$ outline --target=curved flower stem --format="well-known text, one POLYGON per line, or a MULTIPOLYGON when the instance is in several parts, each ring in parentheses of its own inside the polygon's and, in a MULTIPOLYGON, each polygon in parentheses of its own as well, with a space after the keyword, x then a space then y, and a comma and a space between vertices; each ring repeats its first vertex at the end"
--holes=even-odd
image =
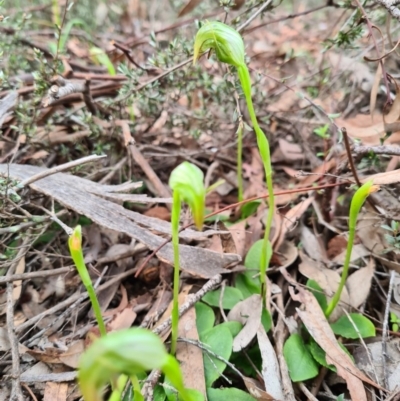
POLYGON ((179 250, 179 222, 181 207, 181 201, 180 196, 178 191, 173 191, 173 203, 171 219, 174 262, 173 294, 172 322, 171 327, 172 330, 171 335, 171 355, 175 355, 178 335, 179 307, 178 297, 179 295, 179 275, 180 271, 179 250))
POLYGON ((244 197, 243 196, 243 187, 242 166, 242 160, 243 138, 243 123, 240 117, 239 124, 237 131, 238 140, 237 153, 237 171, 238 193, 238 200, 239 202, 243 201, 244 197))
POLYGON ((354 195, 351 202, 349 216, 349 235, 343 269, 339 286, 328 306, 325 312, 325 316, 329 318, 339 302, 344 287, 348 276, 350 262, 353 246, 355 235, 357 219, 361 208, 370 193, 376 192, 380 186, 374 185, 372 181, 368 181, 357 190, 354 195))
POLYGON ((237 68, 239 77, 246 101, 247 106, 254 130, 256 134, 257 142, 264 168, 269 198, 268 197, 269 207, 268 214, 266 222, 266 226, 263 240, 263 244, 260 265, 260 275, 262 296, 265 302, 266 290, 266 279, 265 275, 271 255, 267 255, 269 247, 268 248, 269 237, 272 225, 274 213, 275 203, 272 178, 272 170, 270 154, 270 149, 268 140, 258 123, 253 104, 251 94, 251 80, 248 68, 244 63, 243 65, 237 68))

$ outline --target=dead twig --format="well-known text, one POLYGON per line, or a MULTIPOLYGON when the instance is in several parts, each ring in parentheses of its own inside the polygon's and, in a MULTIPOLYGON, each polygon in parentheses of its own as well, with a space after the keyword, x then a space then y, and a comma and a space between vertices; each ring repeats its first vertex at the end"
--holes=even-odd
POLYGON ((19 274, 7 275, 3 277, 0 277, 0 284, 10 283, 11 282, 21 280, 27 280, 37 278, 43 278, 58 275, 65 274, 70 272, 75 269, 72 267, 62 267, 64 268, 60 268, 51 270, 41 271, 26 273, 19 274))
POLYGON ((90 78, 86 78, 83 82, 81 81, 76 81, 68 80, 60 76, 58 76, 55 80, 53 85, 50 88, 47 95, 42 102, 43 107, 47 107, 52 105, 61 99, 69 95, 76 93, 82 93, 83 99, 89 111, 95 116, 97 112, 97 108, 93 100, 90 89, 90 78))
POLYGON ((387 350, 387 346, 388 326, 389 316, 391 301, 392 294, 394 286, 395 278, 397 273, 393 269, 390 275, 390 279, 387 297, 383 324, 382 335, 382 365, 383 369, 384 387, 388 389, 388 377, 386 363, 386 358, 388 357, 387 350))
POLYGON ((351 151, 357 155, 362 155, 366 154, 371 153, 379 155, 389 155, 400 156, 400 146, 390 145, 385 145, 381 146, 353 146, 351 151))
MULTIPOLYGON (((12 387, 10 401, 24 401, 24 397, 22 391, 20 377, 21 376, 20 367, 19 342, 14 325, 14 299, 13 295, 14 291, 14 285, 12 281, 8 281, 6 290, 7 298, 7 312, 6 316, 7 328, 11 351, 12 365, 12 387)), ((6 277, 8 278, 12 277, 17 266, 20 261, 25 255, 28 250, 27 244, 30 239, 30 235, 26 235, 16 257, 8 270, 6 277)))
POLYGON ((386 8, 386 9, 392 17, 396 19, 400 22, 400 9, 397 7, 399 4, 398 0, 375 0, 375 2, 381 5, 386 8))
POLYGON ((25 187, 39 180, 51 175, 67 170, 71 168, 102 159, 108 156, 105 155, 91 155, 57 166, 52 168, 41 172, 30 177, 22 181, 13 188, 13 190, 17 190, 25 187))
MULTIPOLYGON (((179 316, 181 316, 188 310, 197 302, 208 292, 212 290, 219 285, 223 277, 219 274, 209 280, 197 293, 193 294, 188 298, 187 302, 180 307, 179 312, 179 316)), ((165 322, 158 326, 153 330, 154 333, 159 335, 169 328, 171 325, 172 319, 171 317, 165 321, 165 322)))

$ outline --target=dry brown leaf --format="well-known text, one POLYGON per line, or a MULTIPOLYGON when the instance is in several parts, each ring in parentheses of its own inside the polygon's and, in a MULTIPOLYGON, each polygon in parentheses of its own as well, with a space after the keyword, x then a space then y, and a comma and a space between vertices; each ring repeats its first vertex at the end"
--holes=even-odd
MULTIPOLYGON (((265 331, 264 327, 260 323, 257 333, 257 338, 261 355, 262 361, 262 371, 261 371, 264 381, 266 389, 266 393, 274 400, 279 401, 283 401, 285 398, 283 392, 280 373, 280 370, 276 354, 268 336, 265 331)), ((267 398, 258 398, 260 399, 267 400, 267 398)))
POLYGON ((302 303, 305 309, 296 308, 298 314, 313 338, 317 343, 326 353, 326 359, 327 363, 332 364, 336 367, 338 375, 345 380, 352 400, 363 401, 368 401, 363 383, 364 381, 372 385, 377 386, 374 382, 367 377, 355 366, 347 353, 340 347, 330 326, 325 317, 323 312, 316 299, 312 293, 298 286, 298 294, 295 294, 292 287, 288 287, 292 299, 302 303))
POLYGON ((298 247, 292 242, 288 241, 284 241, 279 248, 276 254, 272 255, 274 259, 278 259, 279 265, 279 267, 283 268, 287 268, 291 266, 296 260, 298 258, 299 252, 298 247))
POLYGON ((45 386, 43 401, 65 401, 67 400, 68 392, 68 385, 67 383, 63 383, 47 382, 45 386))
POLYGON ((228 227, 228 228, 230 232, 236 248, 236 253, 240 255, 241 258, 244 258, 246 249, 246 221, 242 220, 228 227))
POLYGON ((300 145, 296 144, 297 143, 292 143, 284 139, 280 138, 278 141, 279 147, 277 147, 271 157, 271 161, 274 163, 299 161, 304 160, 305 156, 304 152, 300 145))
MULTIPOLYGON (((352 251, 350 259, 350 263, 364 257, 370 255, 370 251, 362 244, 355 244, 357 245, 353 245, 352 251)), ((344 264, 345 256, 348 250, 344 249, 340 254, 335 256, 333 259, 333 261, 339 264, 344 264)))
MULTIPOLYGON (((336 160, 337 159, 333 158, 329 160, 314 168, 311 175, 306 176, 306 178, 300 182, 298 186, 299 188, 303 188, 311 186, 317 181, 325 174, 329 172, 336 167, 336 160)), ((299 196, 299 193, 295 195, 299 196)))
MULTIPOLYGON (((192 287, 192 285, 185 285, 179 294, 178 300, 179 306, 180 306, 186 302, 189 293, 192 287)), ((160 326, 167 320, 171 317, 171 314, 173 306, 173 301, 171 300, 169 305, 168 307, 163 314, 157 325, 155 329, 160 326)), ((164 342, 167 338, 168 338, 171 331, 171 330, 170 326, 169 329, 162 334, 161 337, 164 342)))
POLYGON ((287 212, 282 220, 279 239, 275 245, 278 248, 283 241, 286 234, 292 230, 297 226, 298 222, 302 216, 306 211, 314 199, 315 197, 311 196, 305 200, 300 202, 293 207, 287 212))
MULTIPOLYGON (((380 139, 385 135, 385 126, 384 117, 379 114, 374 115, 374 121, 381 120, 378 122, 371 125, 371 115, 359 114, 352 118, 345 120, 339 118, 335 120, 336 124, 342 127, 346 128, 348 135, 352 138, 361 140, 362 144, 367 145, 381 145, 380 139)), ((392 135, 384 141, 387 144, 400 142, 400 132, 393 131, 392 135)), ((388 120, 386 120, 386 124, 390 124, 388 120)))
POLYGON ((396 183, 400 182, 400 169, 389 171, 375 174, 362 179, 361 182, 364 183, 368 181, 373 181, 374 184, 379 185, 384 185, 396 183))
POLYGON ((107 324, 107 331, 116 331, 130 328, 133 324, 137 316, 136 312, 133 310, 131 305, 121 311, 114 316, 112 321, 107 324))
POLYGON ((233 342, 233 351, 238 352, 247 347, 256 335, 261 321, 262 303, 261 295, 255 294, 233 306, 235 307, 229 312, 227 317, 229 321, 238 321, 244 325, 242 329, 234 339, 233 342))
POLYGON ((189 13, 195 9, 202 1, 203 0, 189 0, 182 8, 179 12, 177 17, 181 17, 189 13))
POLYGON ((302 244, 305 250, 310 257, 315 260, 321 262, 327 262, 327 257, 325 249, 321 247, 320 240, 319 242, 314 233, 307 227, 303 223, 301 226, 301 238, 302 244))
POLYGON ((262 384, 256 380, 255 379, 243 376, 243 380, 245 385, 251 396, 258 400, 265 401, 274 401, 275 399, 264 390, 262 384))
POLYGON ((59 356, 60 361, 66 365, 74 369, 78 367, 81 354, 84 352, 85 348, 85 341, 83 340, 78 340, 74 342, 69 346, 67 351, 59 356))
MULTIPOLYGON (((205 380, 203 358, 202 350, 195 345, 184 342, 178 342, 176 352, 176 356, 182 369, 184 383, 187 388, 195 389, 205 396, 206 394, 205 380)), ((196 312, 194 307, 192 307, 179 319, 178 332, 178 336, 181 338, 187 338, 193 340, 199 340, 196 324, 196 312)))
MULTIPOLYGON (((14 281, 13 286, 12 297, 15 304, 19 299, 21 295, 22 287, 22 280, 16 280, 18 281, 14 281)), ((25 257, 21 257, 19 260, 15 270, 15 274, 20 274, 24 273, 25 269, 25 257)))
POLYGON ((400 382, 400 338, 393 338, 386 342, 386 356, 385 370, 382 361, 382 342, 378 341, 368 344, 367 345, 367 349, 364 347, 357 347, 353 354, 357 367, 371 377, 376 379, 377 382, 384 383, 386 377, 387 380, 388 388, 389 391, 398 391, 398 387, 400 382))
POLYGON ((374 274, 375 268, 375 263, 373 258, 370 259, 367 266, 356 271, 347 278, 346 285, 350 298, 350 304, 353 308, 357 308, 364 303, 367 298, 370 291, 372 278, 374 274))
POLYGON ((388 244, 387 244, 384 236, 386 232, 381 227, 384 223, 383 219, 379 216, 373 211, 367 205, 360 213, 359 217, 357 221, 356 230, 357 236, 361 241, 362 244, 371 252, 375 255, 381 255, 384 250, 388 248, 388 244))

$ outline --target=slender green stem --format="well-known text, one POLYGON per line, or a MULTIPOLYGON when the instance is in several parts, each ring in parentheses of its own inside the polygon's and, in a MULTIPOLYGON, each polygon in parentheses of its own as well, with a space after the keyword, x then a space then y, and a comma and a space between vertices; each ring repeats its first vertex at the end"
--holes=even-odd
POLYGON ((340 298, 348 276, 350 261, 354 241, 355 233, 355 227, 349 227, 349 235, 343 269, 340 281, 339 286, 328 306, 325 312, 325 315, 328 319, 336 307, 339 302, 340 298))
POLYGON ((108 401, 121 401, 124 389, 128 381, 128 376, 122 374, 118 377, 117 382, 108 401))
POLYGON ((238 74, 245 97, 249 113, 257 138, 257 142, 264 168, 265 172, 268 194, 269 209, 266 222, 266 226, 263 241, 263 245, 260 266, 260 271, 261 289, 264 300, 266 295, 266 276, 267 264, 270 259, 267 254, 268 248, 269 237, 272 225, 274 213, 275 203, 272 178, 272 171, 269 142, 267 138, 261 129, 258 123, 253 104, 251 94, 251 78, 247 66, 244 64, 238 68, 238 74))
POLYGON ((136 375, 132 375, 131 377, 131 381, 133 386, 134 397, 134 401, 144 401, 144 398, 142 394, 141 393, 141 389, 139 381, 136 375))
POLYGON ((75 229, 74 233, 70 239, 69 238, 70 252, 73 260, 76 266, 77 270, 82 282, 84 285, 89 296, 91 303, 99 328, 101 336, 105 336, 107 333, 106 329, 102 315, 101 308, 96 295, 89 273, 85 264, 81 245, 80 228, 79 226, 79 230, 75 229))
POLYGON ((243 201, 243 187, 242 166, 242 160, 243 138, 243 123, 241 119, 240 118, 239 125, 237 131, 238 140, 237 153, 237 171, 238 193, 238 200, 239 202, 243 201))
POLYGON ((379 189, 378 185, 373 185, 373 181, 368 181, 357 190, 354 195, 351 202, 349 216, 349 235, 343 269, 339 286, 337 290, 325 311, 325 315, 328 319, 339 302, 344 287, 348 276, 350 262, 353 246, 355 235, 357 219, 361 208, 370 193, 371 194, 379 189))
POLYGON ((172 326, 171 324, 172 331, 171 340, 171 354, 175 356, 178 334, 179 308, 178 295, 179 297, 179 272, 180 268, 179 255, 179 222, 181 207, 181 201, 179 193, 176 189, 173 193, 173 203, 171 220, 172 230, 172 237, 174 260, 174 269, 173 292, 172 326))

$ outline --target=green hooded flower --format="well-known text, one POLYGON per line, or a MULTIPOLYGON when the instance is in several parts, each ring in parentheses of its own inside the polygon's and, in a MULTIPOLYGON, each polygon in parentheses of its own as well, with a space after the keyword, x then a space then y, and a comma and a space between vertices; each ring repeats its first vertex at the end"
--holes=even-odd
POLYGON ((233 28, 223 23, 216 21, 206 22, 198 31, 195 38, 194 49, 194 64, 202 53, 207 51, 212 48, 215 52, 219 61, 237 67, 241 67, 245 62, 245 50, 243 40, 240 34, 233 28))

